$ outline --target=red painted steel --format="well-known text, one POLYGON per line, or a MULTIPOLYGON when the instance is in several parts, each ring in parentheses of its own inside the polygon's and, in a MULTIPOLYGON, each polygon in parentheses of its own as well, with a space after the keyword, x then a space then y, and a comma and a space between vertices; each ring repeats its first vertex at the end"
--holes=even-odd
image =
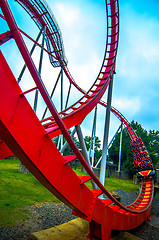
POLYGON ((8 41, 12 38, 12 35, 10 31, 5 32, 7 33, 0 34, 0 45, 1 45, 8 41))
MULTIPOLYGON (((0 53, 0 102, 1 106, 0 111, 0 131, 1 137, 10 149, 35 176, 38 180, 63 202, 72 208, 74 214, 90 222, 90 231, 89 235, 91 239, 96 237, 103 240, 110 239, 111 229, 124 230, 131 229, 136 227, 146 220, 149 215, 151 205, 153 197, 153 179, 150 177, 144 180, 141 187, 141 191, 136 201, 132 204, 126 207, 119 203, 103 186, 91 170, 74 143, 67 130, 72 126, 79 124, 101 99, 110 82, 115 69, 115 61, 117 52, 119 23, 118 4, 118 0, 109 0, 107 3, 107 16, 108 28, 106 51, 101 70, 95 82, 87 93, 76 103, 63 112, 64 117, 61 119, 49 96, 32 60, 26 47, 12 13, 6 0, 2 0, 0 5, 13 37, 28 67, 33 79, 52 115, 49 125, 44 125, 44 121, 40 122, 26 99, 1 52, 0 53), (62 156, 50 138, 62 132, 76 156, 65 157, 62 156), (77 157, 86 170, 88 175, 81 178, 76 175, 69 165, 68 162, 77 157), (99 189, 95 190, 90 190, 84 183, 91 179, 96 183, 99 189), (104 193, 109 198, 104 200, 97 197, 104 193)), ((41 25, 45 25, 45 14, 39 13, 34 7, 30 0, 21 0, 34 15, 41 25)), ((116 113, 128 128, 134 140, 136 137, 125 118, 116 111, 116 113)), ((67 67, 63 66, 66 74, 70 77, 67 67)), ((60 62, 60 55, 58 50, 56 56, 60 62)), ((56 48, 55 42, 51 39, 52 45, 56 48)), ((54 34, 49 35, 49 28, 46 31, 51 38, 54 34)))

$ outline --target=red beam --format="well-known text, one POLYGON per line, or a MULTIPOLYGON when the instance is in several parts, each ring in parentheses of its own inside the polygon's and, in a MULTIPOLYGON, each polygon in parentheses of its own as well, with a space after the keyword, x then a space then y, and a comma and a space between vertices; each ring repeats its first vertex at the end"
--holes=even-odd
POLYGON ((7 31, 7 32, 0 34, 0 45, 1 45, 13 38, 11 31, 7 31))

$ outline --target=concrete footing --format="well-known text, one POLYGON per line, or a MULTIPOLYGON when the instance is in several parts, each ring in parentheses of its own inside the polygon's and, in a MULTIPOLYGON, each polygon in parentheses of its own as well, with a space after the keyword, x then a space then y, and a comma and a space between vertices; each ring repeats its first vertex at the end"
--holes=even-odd
MULTIPOLYGON (((31 237, 32 240, 88 240, 88 238, 86 236, 86 235, 89 231, 89 223, 82 219, 78 218, 68 222, 55 227, 37 232, 33 233, 31 237)), ((139 238, 127 232, 122 232, 112 239, 117 240, 141 240, 141 238, 139 238)))
POLYGON ((32 240, 76 240, 88 240, 88 237, 87 239, 86 235, 89 231, 89 223, 83 219, 77 218, 66 223, 56 226, 52 228, 48 229, 33 233, 31 237, 32 240))

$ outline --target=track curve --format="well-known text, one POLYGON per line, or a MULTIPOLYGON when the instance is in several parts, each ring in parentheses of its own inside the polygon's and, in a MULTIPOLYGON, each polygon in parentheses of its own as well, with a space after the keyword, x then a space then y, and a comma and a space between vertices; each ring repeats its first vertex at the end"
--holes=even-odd
MULTIPOLYGON (((83 97, 78 101, 67 109, 62 112, 63 117, 63 121, 68 130, 72 126, 80 124, 86 116, 92 110, 102 97, 110 82, 115 68, 115 62, 117 51, 118 44, 119 26, 119 22, 118 3, 119 2, 115 1, 107 4, 107 33, 108 31, 107 38, 106 49, 104 58, 102 66, 98 76, 96 80, 92 86, 87 93, 85 93, 83 97)), ((48 25, 48 14, 46 14, 46 8, 42 8, 37 10, 37 6, 40 7, 41 5, 41 1, 37 1, 35 0, 31 2, 24 0, 19 0, 17 1, 24 6, 27 10, 32 18, 36 20, 36 24, 42 27, 48 25)), ((46 32, 56 56, 70 81, 75 84, 72 78, 68 69, 62 62, 61 55, 60 57, 58 46, 54 43, 56 43, 53 38, 55 34, 53 34, 53 28, 47 28, 46 32)), ((50 137, 55 137, 55 133, 56 135, 60 134, 60 130, 57 126, 56 121, 55 124, 53 119, 51 116, 50 120, 54 123, 52 123, 47 124, 48 128, 45 124, 45 128, 48 134, 51 134, 50 137)), ((58 28, 56 27, 55 33, 57 34, 58 28)), ((81 91, 82 89, 79 88, 76 83, 76 87, 81 91)), ((56 24, 53 25, 56 26, 56 24)))
MULTIPOLYGON (((74 213, 90 222, 90 237, 96 236, 101 239, 109 239, 110 235, 112 229, 130 229, 135 227, 145 221, 149 214, 153 196, 153 179, 150 177, 143 181, 140 194, 137 200, 131 205, 126 207, 119 203, 103 186, 91 170, 71 138, 67 130, 70 127, 81 123, 85 117, 97 104, 101 99, 111 80, 115 69, 115 64, 118 42, 119 19, 118 6, 118 1, 114 0, 107 1, 107 8, 108 28, 106 51, 103 63, 99 74, 96 80, 88 92, 77 102, 66 110, 62 112, 64 116, 62 120, 52 102, 31 58, 6 0, 0 3, 2 11, 10 29, 11 36, 15 41, 41 94, 53 117, 51 119, 51 125, 42 125, 31 108, 26 99, 1 52, 0 53, 0 73, 2 77, 0 92, 0 102, 2 107, 0 111, 0 132, 2 138, 10 148, 36 177, 54 194, 61 200, 73 209, 74 213), (69 160, 62 156, 51 140, 50 135, 62 132, 75 154, 88 173, 86 177, 80 178, 74 173, 68 164, 69 160), (92 178, 99 188, 98 190, 89 190, 84 183, 92 178), (100 199, 97 197, 104 193, 109 199, 100 199)), ((43 26, 47 26, 44 20, 47 13, 43 14, 29 0, 21 1, 34 15, 33 17, 38 25, 38 20, 43 26)), ((46 32, 55 51, 58 47, 55 40, 51 37, 55 34, 50 34, 48 26, 46 32)), ((60 50, 58 49, 55 53, 57 61, 66 69, 65 65, 65 61, 61 62, 60 50)), ((44 1, 35 1, 39 3, 44 3, 44 1)), ((44 4, 39 8, 43 10, 44 4)))

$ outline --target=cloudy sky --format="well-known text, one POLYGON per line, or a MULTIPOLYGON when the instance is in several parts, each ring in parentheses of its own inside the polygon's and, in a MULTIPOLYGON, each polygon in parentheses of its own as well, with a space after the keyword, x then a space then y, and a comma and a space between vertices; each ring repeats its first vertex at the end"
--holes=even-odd
MULTIPOLYGON (((152 129, 159 130, 159 40, 159 0, 148 1, 143 0, 139 1, 131 0, 127 1, 123 0, 119 0, 120 16, 120 37, 117 61, 116 76, 115 74, 112 105, 116 108, 131 122, 133 119, 143 125, 142 126, 148 130, 152 129)), ((61 29, 67 57, 69 61, 68 65, 76 81, 86 90, 90 87, 89 82, 93 81, 96 76, 102 62, 105 46, 105 28, 106 24, 105 19, 105 0, 96 1, 90 0, 78 0, 74 1, 68 0, 56 1, 48 1, 53 11, 61 29)), ((111 136, 119 123, 112 119, 113 130, 111 136)))
MULTIPOLYGON (((158 11, 159 7, 159 1, 155 0, 150 1, 140 0, 142 1, 128 0, 130 1, 119 0, 120 14, 120 39, 117 60, 117 71, 114 82, 113 101, 113 106, 121 111, 129 121, 134 120, 142 124, 144 128, 157 130, 159 127, 159 96, 158 92, 159 88, 159 15, 158 11)), ((102 61, 105 45, 105 4, 104 0, 96 1, 91 0, 87 1, 81 0, 71 1, 67 0, 63 1, 50 1, 50 5, 54 12, 62 31, 66 53, 69 62, 69 66, 72 71, 75 78, 84 89, 87 89, 87 83, 90 82, 81 80, 92 78, 97 75, 98 70, 102 61)))
MULTIPOLYGON (((116 108, 131 122, 133 119, 141 123, 144 128, 158 130, 159 126, 159 96, 158 92, 159 88, 159 15, 158 11, 159 7, 159 0, 153 0, 149 1, 142 0, 138 1, 132 0, 127 1, 123 0, 119 0, 120 14, 120 38, 117 59, 117 63, 116 74, 114 79, 113 96, 112 105, 116 108)), ((47 0, 48 3, 53 12, 61 30, 65 49, 66 56, 68 60, 68 66, 75 80, 83 89, 88 90, 98 74, 104 56, 106 33, 105 6, 105 0, 96 0, 47 0)), ((113 119, 111 123, 113 127, 112 135, 120 123, 113 119)), ((106 101, 106 94, 103 99, 106 101)), ((17 14, 21 14, 20 9, 17 14)), ((21 20, 21 25, 25 23, 21 20)))

